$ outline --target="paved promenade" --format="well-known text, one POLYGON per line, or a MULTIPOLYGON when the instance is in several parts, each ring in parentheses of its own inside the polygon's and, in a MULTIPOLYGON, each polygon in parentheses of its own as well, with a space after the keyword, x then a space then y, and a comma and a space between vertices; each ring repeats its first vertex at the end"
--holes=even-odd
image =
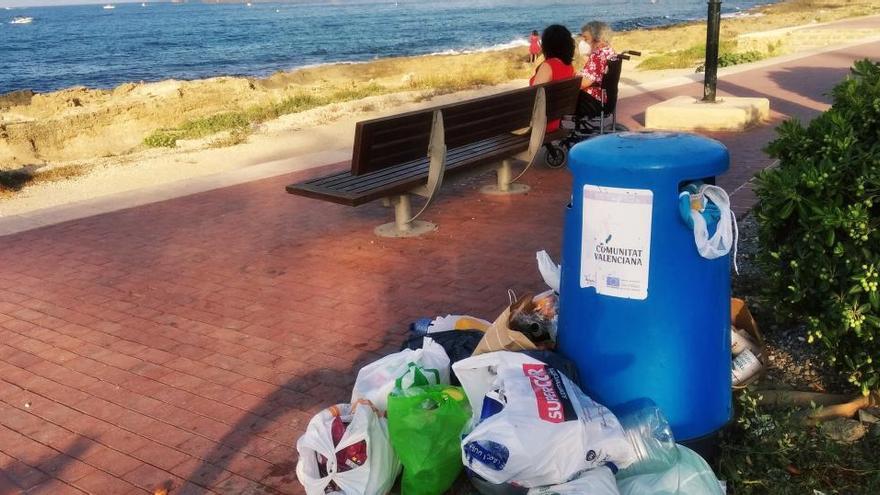
MULTIPOLYGON (((477 191, 493 177, 470 179, 446 188, 424 217, 439 224, 440 231, 417 239, 389 240, 373 237, 372 227, 389 219, 391 212, 377 203, 354 209, 287 195, 283 185, 347 166, 336 164, 50 226, 0 238, 0 494, 144 494, 168 484, 172 493, 302 493, 295 479, 295 442, 313 413, 330 404, 347 401, 358 367, 398 348, 410 320, 453 311, 493 319, 506 303, 508 287, 521 292, 542 289, 533 254, 542 248, 559 257, 563 206, 568 202, 570 179, 566 171, 538 168, 525 174, 532 193, 511 197, 488 197, 477 191)), ((827 91, 844 76, 855 58, 880 58, 880 43, 872 43, 749 70, 722 79, 720 94, 770 97, 773 123, 739 134, 712 134, 730 147, 734 167, 718 183, 734 194, 734 205, 741 214, 754 202, 747 181, 770 162, 760 151, 773 136, 773 126, 788 115, 806 120, 828 106, 827 91)), ((623 122, 638 127, 648 104, 681 94, 699 95, 702 85, 689 84, 622 99, 623 122)))

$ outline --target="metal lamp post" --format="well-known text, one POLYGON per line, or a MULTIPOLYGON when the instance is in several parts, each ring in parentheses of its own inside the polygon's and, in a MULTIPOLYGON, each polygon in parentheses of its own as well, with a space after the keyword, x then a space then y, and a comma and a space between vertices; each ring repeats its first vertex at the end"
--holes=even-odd
POLYGON ((721 0, 708 0, 708 11, 707 34, 705 61, 704 91, 703 102, 715 102, 717 81, 718 55, 719 49, 721 0))

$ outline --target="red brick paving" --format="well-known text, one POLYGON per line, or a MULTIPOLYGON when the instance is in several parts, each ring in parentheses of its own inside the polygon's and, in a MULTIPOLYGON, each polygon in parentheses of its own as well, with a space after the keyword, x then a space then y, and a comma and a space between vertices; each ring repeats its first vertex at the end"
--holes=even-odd
MULTIPOLYGON (((284 184, 342 167, 335 165, 61 224, 0 239, 0 493, 144 493, 169 484, 173 493, 302 493, 295 479, 295 442, 311 415, 329 404, 348 400, 355 371, 364 364, 398 348, 408 323, 421 316, 458 311, 492 319, 505 303, 507 287, 522 291, 541 289, 533 252, 544 248, 558 254, 561 232, 561 210, 569 195, 568 173, 538 168, 526 174, 533 191, 521 197, 487 197, 476 190, 492 178, 471 179, 448 187, 426 217, 440 224, 440 231, 418 239, 389 240, 373 237, 372 227, 389 219, 390 212, 376 204, 354 209, 287 195, 284 184)), ((879 54, 880 44, 874 43, 726 77, 720 86, 722 94, 748 95, 770 93, 775 122, 785 115, 807 118, 828 104, 823 94, 844 75, 853 58, 879 54)), ((749 187, 740 188, 754 172, 770 163, 759 151, 773 135, 772 124, 739 134, 713 134, 731 148, 734 168, 718 182, 732 192, 739 212, 751 205, 749 187)), ((677 94, 698 94, 700 86, 695 84, 623 100, 621 106, 624 122, 636 125, 646 104, 677 94)))

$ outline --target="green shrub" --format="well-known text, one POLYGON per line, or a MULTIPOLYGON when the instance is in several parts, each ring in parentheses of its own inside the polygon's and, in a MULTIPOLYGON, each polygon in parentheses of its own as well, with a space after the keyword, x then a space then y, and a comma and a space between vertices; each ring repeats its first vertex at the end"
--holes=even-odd
POLYGON ((833 89, 833 106, 805 127, 796 121, 786 121, 777 128, 778 137, 767 146, 768 155, 779 159, 779 166, 758 174, 756 191, 760 201, 756 210, 762 249, 759 256, 768 277, 767 294, 778 316, 806 323, 806 340, 826 346, 828 360, 848 372, 850 381, 865 393, 880 386, 880 293, 878 287, 880 264, 880 109, 880 64, 864 60, 856 63, 849 78, 833 89))
POLYGON ((759 61, 767 57, 767 54, 756 51, 748 51, 744 52, 730 52, 719 54, 718 67, 726 67, 745 63, 749 63, 759 61))
POLYGON ((178 133, 173 130, 165 129, 158 129, 145 137, 143 141, 146 146, 154 148, 159 147, 175 147, 178 137, 178 133))
POLYGON ((638 68, 642 70, 656 70, 692 67, 705 59, 705 44, 692 45, 686 49, 663 53, 648 57, 639 64, 638 68))
POLYGON ((364 86, 338 90, 327 96, 317 96, 305 93, 292 96, 281 101, 263 105, 253 106, 242 111, 221 113, 187 121, 175 129, 158 129, 144 138, 144 144, 149 147, 175 147, 179 139, 197 139, 224 131, 232 131, 231 136, 236 136, 232 141, 242 142, 249 132, 247 130, 251 124, 257 124, 277 118, 283 115, 301 112, 321 106, 333 103, 349 101, 390 92, 388 88, 372 83, 364 86))
MULTIPOLYGON (((685 69, 701 64, 706 61, 706 44, 702 43, 698 45, 692 45, 682 50, 677 50, 648 57, 639 65, 639 69, 644 70, 673 69, 685 69)), ((736 52, 737 42, 733 40, 722 40, 718 45, 718 66, 723 67, 757 61, 768 57, 759 51, 736 52)))

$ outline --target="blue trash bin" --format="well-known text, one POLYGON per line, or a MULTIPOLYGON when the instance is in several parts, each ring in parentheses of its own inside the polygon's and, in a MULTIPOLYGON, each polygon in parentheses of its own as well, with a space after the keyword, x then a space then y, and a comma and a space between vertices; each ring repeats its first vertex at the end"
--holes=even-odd
POLYGON ((667 415, 676 439, 684 442, 716 434, 731 418, 730 283, 730 254, 711 261, 699 256, 691 229, 682 220, 679 210, 679 190, 690 181, 714 182, 714 177, 729 169, 729 155, 725 146, 714 140, 686 133, 645 132, 611 134, 580 143, 570 151, 569 166, 573 175, 572 201, 566 212, 562 259, 559 329, 559 350, 577 365, 586 392, 611 409, 636 399, 651 398, 667 415))

